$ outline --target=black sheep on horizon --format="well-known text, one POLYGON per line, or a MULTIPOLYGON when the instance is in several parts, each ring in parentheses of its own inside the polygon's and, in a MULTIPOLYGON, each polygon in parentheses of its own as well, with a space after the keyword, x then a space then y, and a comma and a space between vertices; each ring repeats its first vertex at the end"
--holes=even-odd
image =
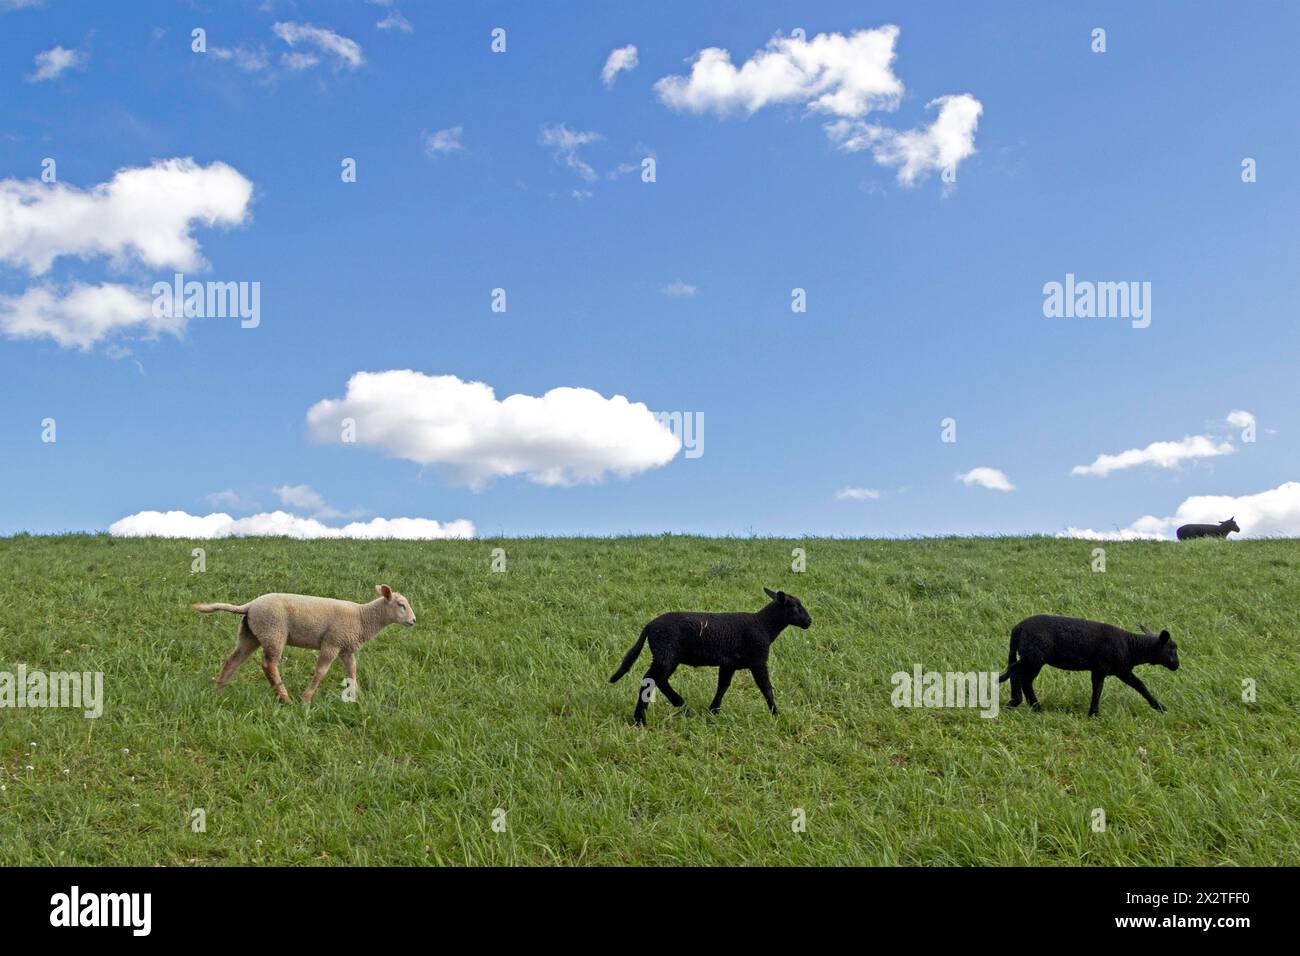
POLYGON ((1236 523, 1235 516, 1217 524, 1188 524, 1179 527, 1176 532, 1177 539, 1181 541, 1206 537, 1227 538, 1228 533, 1235 532, 1240 533, 1241 529, 1236 523))

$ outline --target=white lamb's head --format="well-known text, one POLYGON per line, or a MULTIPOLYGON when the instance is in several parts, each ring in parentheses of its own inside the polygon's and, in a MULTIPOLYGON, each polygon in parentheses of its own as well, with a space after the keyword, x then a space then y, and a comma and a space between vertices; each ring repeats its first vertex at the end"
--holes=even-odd
POLYGON ((394 591, 386 584, 377 584, 374 589, 383 599, 383 606, 386 612, 388 622, 402 624, 408 627, 415 626, 416 618, 409 601, 401 594, 394 591))

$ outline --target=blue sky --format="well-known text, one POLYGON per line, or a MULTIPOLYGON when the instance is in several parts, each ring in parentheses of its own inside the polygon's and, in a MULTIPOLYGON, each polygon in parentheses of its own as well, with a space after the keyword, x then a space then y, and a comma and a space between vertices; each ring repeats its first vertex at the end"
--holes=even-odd
MULTIPOLYGON (((1245 534, 1300 534, 1300 491, 1295 468, 1300 129, 1293 117, 1300 81, 1292 50, 1300 9, 1290 4, 857 3, 565 4, 562 14, 526 3, 35 3, 0 0, 0 191, 36 204, 54 260, 41 272, 18 242, 0 239, 1 533, 100 530, 141 511, 247 515, 283 510, 333 526, 378 518, 467 519, 480 535, 657 532, 800 535, 1056 534, 1068 528, 1169 534, 1175 521, 1237 517, 1245 534), (419 399, 383 410, 405 438, 342 444, 312 432, 308 409, 345 396, 354 373, 403 371, 489 384, 498 400, 572 387, 704 417, 703 455, 642 467, 643 423, 608 413, 620 450, 578 437, 529 454, 561 469, 612 455, 602 481, 557 484, 503 471, 471 485, 438 436, 421 435, 419 399), (931 128, 941 98, 968 94, 982 109, 952 185, 937 166, 901 183, 899 166, 838 145, 810 92, 700 111, 666 97, 663 77, 690 79, 701 50, 723 48, 736 68, 766 48, 794 60, 812 47, 767 45, 794 32, 842 37, 896 24, 891 70, 903 89, 895 101, 846 119, 872 125, 878 143, 931 128), (183 224, 206 268, 143 261, 136 247, 87 252, 38 198, 44 158, 56 159, 58 188, 84 192, 167 159, 228 166, 252 187, 237 225, 183 224), (125 325, 83 347, 13 330, 22 295, 104 282, 142 290, 180 270, 190 279, 261 283, 260 326, 196 317, 178 335, 125 325), (1045 317, 1044 284, 1078 280, 1150 283, 1150 320, 1045 317), (570 155, 542 142, 546 128, 596 134, 570 155), (638 64, 601 83, 607 56, 635 44, 638 64), (1002 471, 1014 491, 956 480, 976 467, 1002 471), (1094 475, 1071 470, 1132 449, 1135 464, 1094 475), (1255 442, 1225 420, 1234 409, 1256 419, 1255 442), (428 136, 460 127, 453 149, 429 151, 428 136), (1158 441, 1211 450, 1200 457, 1161 454, 1158 441), (507 312, 491 312, 492 289, 506 289, 507 312), (806 289, 807 312, 791 312, 793 288, 806 289), (191 30, 206 30, 207 53, 191 51, 191 30), (956 419, 957 441, 941 442, 942 419, 956 419), (357 182, 341 181, 343 158, 356 159, 357 182), (496 27, 507 31, 504 54, 489 49, 496 27), (45 418, 57 422, 57 442, 41 441, 45 418), (1243 159, 1255 159, 1257 181, 1242 182, 1243 159), (376 26, 396 11, 411 29, 376 26), (1096 27, 1106 30, 1106 52, 1091 51, 1096 27), (640 177, 644 157, 655 159, 655 182, 640 177)), ((528 439, 517 424, 485 437, 473 416, 463 423, 469 447, 528 439)), ((152 225, 123 205, 113 227, 143 243, 152 225)), ((126 197, 156 211, 165 196, 126 197)))

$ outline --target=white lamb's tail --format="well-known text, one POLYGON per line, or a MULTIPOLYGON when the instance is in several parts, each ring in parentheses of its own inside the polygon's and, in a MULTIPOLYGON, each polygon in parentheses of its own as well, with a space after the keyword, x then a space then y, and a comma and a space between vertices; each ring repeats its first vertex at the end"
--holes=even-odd
POLYGON ((192 605, 193 609, 197 612, 206 614, 218 611, 224 611, 239 614, 246 614, 249 608, 249 604, 241 605, 234 605, 227 603, 215 603, 205 604, 197 603, 192 605))

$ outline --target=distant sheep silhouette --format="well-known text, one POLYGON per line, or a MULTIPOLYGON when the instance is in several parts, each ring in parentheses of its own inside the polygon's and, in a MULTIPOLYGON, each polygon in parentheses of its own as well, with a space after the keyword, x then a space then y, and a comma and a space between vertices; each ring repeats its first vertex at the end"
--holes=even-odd
POLYGON ((1235 516, 1217 524, 1191 524, 1180 526, 1175 533, 1179 541, 1207 537, 1226 538, 1229 533, 1242 531, 1236 523, 1235 516))
POLYGON ((757 613, 670 612, 655 618, 644 627, 638 640, 626 654, 619 668, 610 678, 610 683, 617 682, 630 670, 648 639, 654 659, 643 680, 634 714, 636 724, 643 724, 652 690, 658 688, 675 707, 684 707, 684 700, 668 683, 678 665, 719 667, 717 690, 709 709, 717 713, 736 670, 750 670, 772 713, 778 713, 769 677, 767 662, 772 643, 787 625, 807 629, 812 619, 797 597, 763 588, 772 601, 757 613))

